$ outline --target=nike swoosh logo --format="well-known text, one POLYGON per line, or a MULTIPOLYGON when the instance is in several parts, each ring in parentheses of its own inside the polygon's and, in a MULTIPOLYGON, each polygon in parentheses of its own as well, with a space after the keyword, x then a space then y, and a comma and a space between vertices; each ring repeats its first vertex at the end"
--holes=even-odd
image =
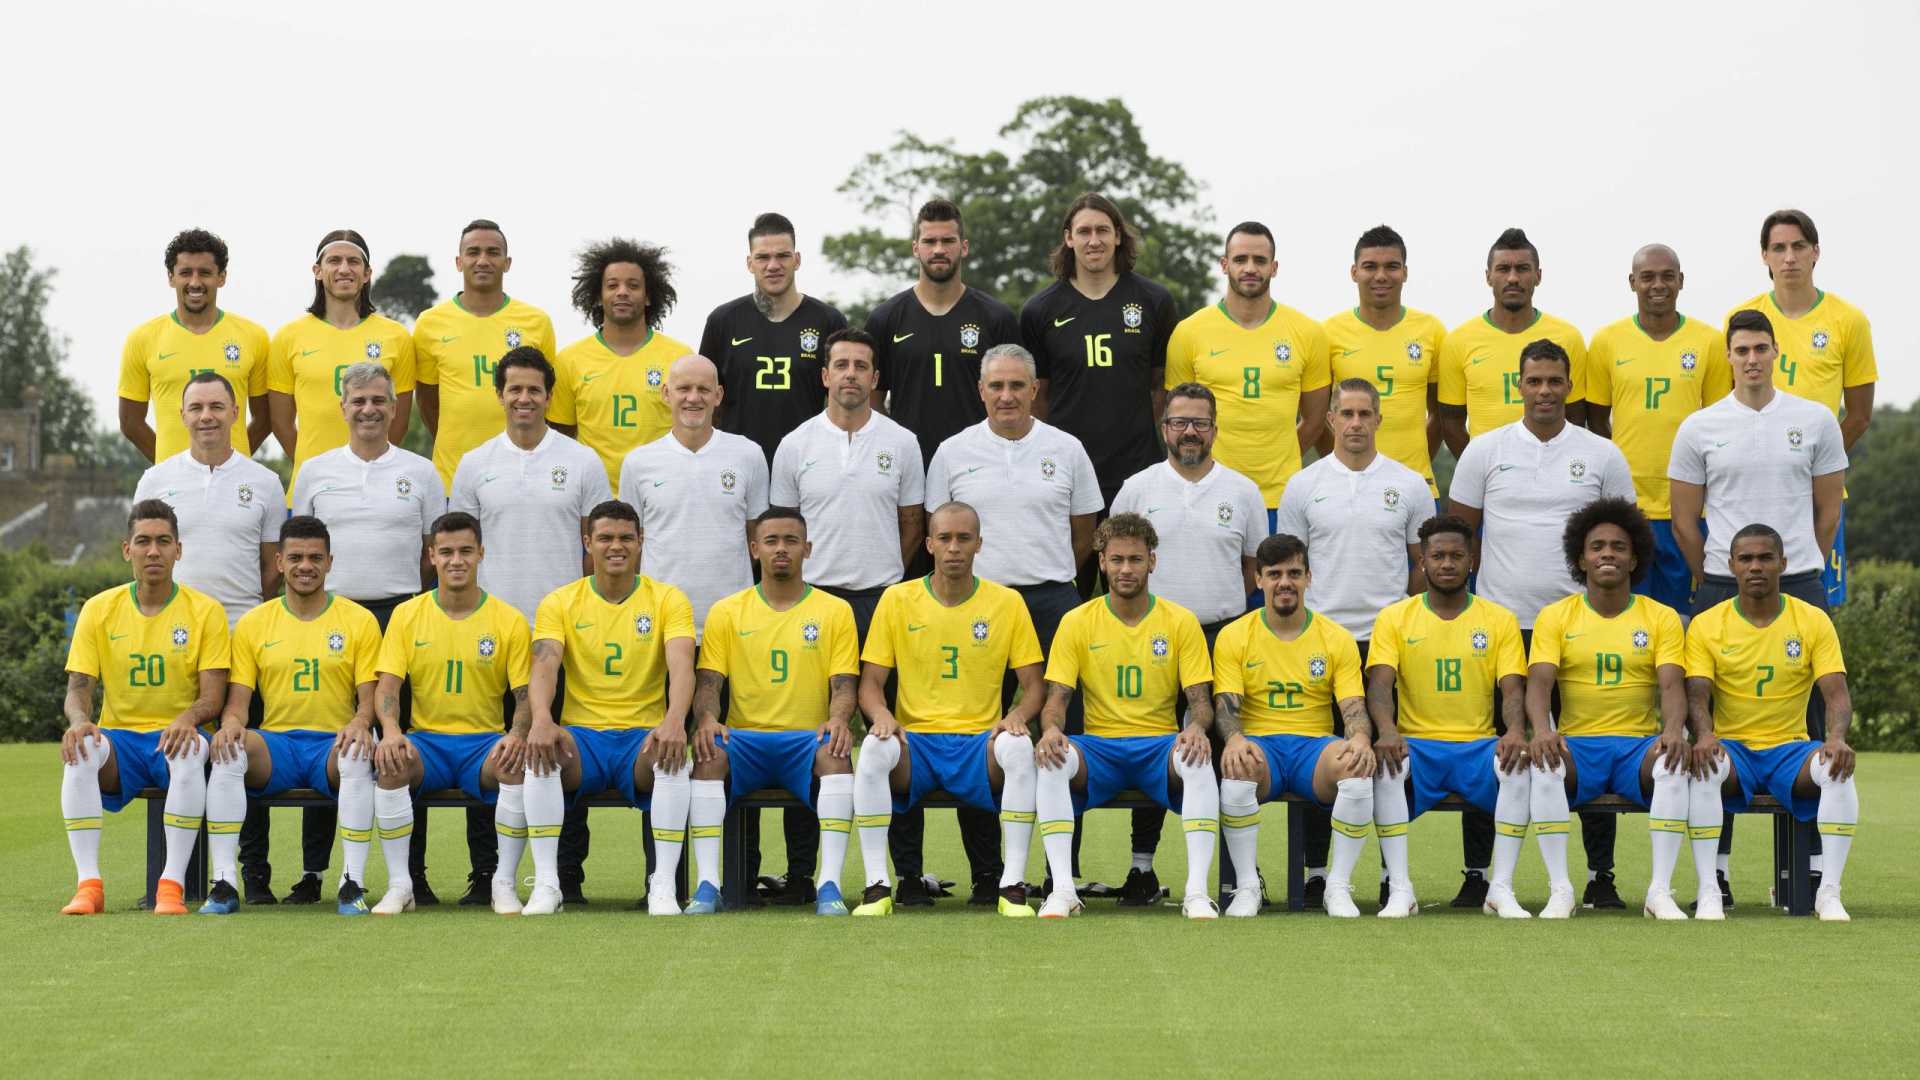
POLYGON ((583 385, 588 384, 606 373, 597 373, 592 375, 583 375, 580 380, 583 385))
POLYGON ((1262 665, 1263 661, 1261 660, 1253 660, 1245 662, 1245 667, 1248 669, 1256 668, 1262 665))
POLYGON ((1625 365, 1632 362, 1631 359, 1623 359, 1619 360, 1616 360, 1616 367, 1625 365))
POLYGON ((1737 651, 1737 646, 1724 646, 1721 650, 1721 655, 1727 655, 1737 651))
POLYGON ((657 488, 662 486, 669 481, 666 480, 654 480, 652 483, 652 487, 657 488))
POLYGON ((1209 350, 1209 357, 1217 357, 1231 350, 1228 349, 1209 350))
POLYGON ((811 459, 813 460, 808 460, 803 463, 802 472, 809 470, 817 463, 817 459, 811 459))
POLYGON ((457 340, 457 336, 441 336, 438 341, 443 344, 449 343, 457 340))
POLYGON ((276 640, 262 643, 262 649, 269 649, 281 643, 281 639, 276 639, 276 640))
POLYGON ((1565 640, 1573 640, 1585 635, 1582 633, 1569 633, 1565 635, 1565 640))
POLYGON ((110 641, 116 641, 128 636, 125 634, 117 634, 109 633, 108 637, 110 641))
POLYGON ((480 482, 483 484, 492 482, 497 478, 497 474, 489 473, 485 473, 482 477, 480 482))
POLYGON ((313 355, 321 351, 322 350, 317 349, 311 350, 302 350, 301 355, 302 358, 313 355))
POLYGON ((1090 651, 1097 650, 1105 648, 1107 643, 1093 643, 1088 646, 1090 651))
POLYGON ((966 474, 971 474, 978 471, 980 467, 976 466, 974 467, 968 467, 965 471, 966 474))
POLYGON ((1146 509, 1146 513, 1150 515, 1158 512, 1162 508, 1157 506, 1151 506, 1146 509))
POLYGON ((423 648, 432 645, 431 641, 420 641, 416 640, 412 645, 416 648, 423 648))
POLYGON ((577 622, 573 625, 575 629, 585 629, 592 628, 595 624, 591 620, 586 622, 577 622))
POLYGON ((1510 464, 1501 464, 1496 466, 1497 471, 1502 472, 1509 471, 1517 466, 1510 464))
POLYGON ((166 360, 174 356, 178 355, 177 351, 170 353, 160 353, 157 358, 162 361, 166 360))
POLYGON ((746 630, 744 631, 738 631, 738 637, 744 637, 750 636, 757 631, 753 630, 746 630))
POLYGON ((1488 358, 1484 355, 1472 357, 1470 363, 1478 365, 1488 358))
POLYGON ((730 338, 730 343, 732 346, 736 346, 747 343, 753 340, 751 336, 744 338, 730 338))
POLYGON ((916 632, 924 629, 927 624, 913 624, 909 623, 907 627, 909 632, 916 632))
POLYGON ((1409 646, 1415 645, 1425 640, 1423 635, 1422 637, 1408 638, 1406 644, 1409 646))
POLYGON ((1340 351, 1339 355, 1342 358, 1353 355, 1359 351, 1358 349, 1345 349, 1340 351))
POLYGON ((892 342, 897 344, 915 336, 915 332, 910 332, 903 335, 892 335, 892 342))
POLYGON ((1052 325, 1056 328, 1061 327, 1077 319, 1077 317, 1070 317, 1063 319, 1055 319, 1052 325))
POLYGON ((1715 441, 1714 444, 1715 448, 1722 448, 1729 444, 1727 441, 1715 441))
POLYGON ((1312 501, 1316 503, 1323 501, 1331 496, 1321 495, 1319 496, 1315 496, 1312 501))

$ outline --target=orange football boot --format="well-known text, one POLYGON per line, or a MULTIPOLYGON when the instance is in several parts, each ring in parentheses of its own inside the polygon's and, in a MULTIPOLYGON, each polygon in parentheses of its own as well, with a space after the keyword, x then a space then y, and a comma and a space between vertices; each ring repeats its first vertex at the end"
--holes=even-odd
POLYGON ((101 879, 95 878, 80 882, 73 899, 59 912, 64 915, 87 915, 104 913, 104 891, 101 879))
POLYGON ((157 881, 154 900, 153 915, 187 915, 188 910, 184 902, 184 891, 182 883, 163 878, 157 881))

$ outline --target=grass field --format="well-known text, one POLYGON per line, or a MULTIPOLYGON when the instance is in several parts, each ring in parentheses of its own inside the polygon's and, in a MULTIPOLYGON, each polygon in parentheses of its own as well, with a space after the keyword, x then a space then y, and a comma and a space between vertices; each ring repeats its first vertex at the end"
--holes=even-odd
MULTIPOLYGON (((1788 918, 1764 908, 1771 853, 1764 819, 1743 818, 1732 880, 1739 906, 1725 925, 1658 925, 1638 915, 1648 850, 1642 817, 1623 817, 1619 857, 1629 912, 1582 913, 1569 924, 1510 924, 1444 906, 1458 882, 1457 818, 1435 814, 1414 824, 1414 876, 1427 910, 1404 924, 1269 912, 1258 920, 1187 924, 1174 906, 1122 912, 1103 902, 1069 923, 1011 922, 953 900, 884 920, 826 920, 790 911, 753 911, 706 919, 653 920, 629 908, 641 892, 638 814, 596 812, 586 908, 545 920, 512 920, 450 905, 394 920, 338 918, 330 907, 246 909, 239 917, 160 919, 134 911, 143 858, 143 814, 111 815, 104 838, 109 916, 68 920, 53 914, 71 893, 72 872, 57 814, 58 754, 53 746, 0 746, 0 929, 7 977, 0 1031, 9 1076, 220 1073, 312 1076, 320 1066, 383 1075, 672 1072, 729 1075, 1197 1074, 1486 1076, 1513 1073, 1576 1075, 1911 1075, 1920 1069, 1920 906, 1913 867, 1920 840, 1920 755, 1862 755, 1862 822, 1846 884, 1851 926, 1788 918)), ((1091 814, 1085 868, 1106 881, 1124 875, 1127 814, 1091 814)), ((457 810, 436 811, 431 864, 442 898, 456 896, 466 867, 457 810)), ((928 868, 954 878, 965 868, 949 813, 930 814, 928 868)), ((298 812, 278 811, 273 841, 280 866, 298 865, 298 812)), ((1284 816, 1271 807, 1261 841, 1269 877, 1283 874, 1284 816)), ((1517 886, 1533 910, 1546 900, 1545 877, 1530 841, 1517 886)), ((1180 831, 1169 827, 1157 867, 1165 882, 1184 872, 1180 831)), ((846 880, 861 881, 856 844, 846 880)), ((385 887, 376 852, 370 888, 385 887)))

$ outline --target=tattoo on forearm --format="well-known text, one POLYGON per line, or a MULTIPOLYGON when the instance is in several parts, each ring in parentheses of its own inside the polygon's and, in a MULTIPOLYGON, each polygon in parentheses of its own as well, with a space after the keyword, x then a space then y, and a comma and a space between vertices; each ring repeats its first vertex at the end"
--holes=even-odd
POLYGON ((1211 683, 1207 682, 1184 687, 1183 692, 1187 706, 1187 723, 1197 725, 1203 730, 1210 730, 1216 722, 1212 702, 1211 683))
POLYGON ((858 680, 856 676, 842 675, 834 675, 829 678, 829 719, 845 722, 851 718, 856 703, 858 680))
POLYGON ((1351 738, 1357 735, 1372 738, 1372 726, 1365 703, 1359 698, 1349 698, 1341 701, 1339 705, 1347 736, 1351 738))
POLYGON ((1686 688, 1689 720, 1696 739, 1711 730, 1711 712, 1710 708, 1711 682, 1703 678, 1689 678, 1686 688))
POLYGON ((70 724, 87 723, 93 720, 94 691, 96 682, 95 677, 70 671, 65 706, 66 716, 70 724))
POLYGON ((1240 715, 1242 700, 1241 695, 1232 693, 1219 693, 1214 696, 1214 727, 1219 733, 1223 742, 1241 734, 1240 715))
POLYGON ((719 673, 705 669, 701 669, 696 672, 696 680, 693 710, 696 725, 712 721, 717 723, 720 707, 720 694, 725 682, 725 677, 719 673))

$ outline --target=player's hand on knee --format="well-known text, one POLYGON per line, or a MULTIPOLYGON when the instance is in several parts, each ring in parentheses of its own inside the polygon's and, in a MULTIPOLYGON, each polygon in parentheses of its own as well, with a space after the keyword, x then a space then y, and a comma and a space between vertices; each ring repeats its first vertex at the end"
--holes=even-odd
POLYGON ((158 744, 158 748, 164 756, 170 759, 193 752, 199 733, 190 714, 183 714, 178 717, 162 732, 158 744))
POLYGON ((697 728, 693 739, 694 761, 699 764, 707 764, 716 758, 716 743, 723 747, 725 742, 725 733, 722 725, 712 721, 704 721, 697 728))
POLYGON ((1380 772, 1399 772, 1405 763, 1407 756, 1407 747, 1403 737, 1396 730, 1383 734, 1373 742, 1373 749, 1380 772))
POLYGON ((1058 768, 1065 764, 1070 743, 1060 728, 1048 728, 1042 735, 1035 748, 1036 763, 1042 768, 1058 768))
POLYGON ((381 777, 388 779, 407 776, 416 755, 407 736, 401 732, 379 740, 375 754, 376 770, 381 777))
POLYGON ((561 762, 572 757, 572 748, 559 725, 548 718, 533 720, 526 742, 526 750, 529 762, 538 772, 544 773, 558 767, 561 762))
POLYGON ((1496 742, 1496 765, 1500 771, 1510 773, 1526 764, 1528 759, 1527 745, 1517 729, 1511 729, 1496 742))
POLYGON ((1371 741, 1367 736, 1356 734, 1345 739, 1336 753, 1336 759, 1347 771, 1351 776, 1364 778, 1373 776, 1376 770, 1377 759, 1371 741))
POLYGON ((509 732, 496 743, 490 755, 496 776, 518 774, 524 770, 527 760, 527 744, 525 738, 509 732))
POLYGON ((871 719, 867 734, 876 739, 883 740, 895 738, 902 730, 897 718, 891 712, 884 712, 871 719))
POLYGON ((1853 775, 1856 765, 1856 752, 1839 737, 1829 737, 1818 752, 1820 758, 1826 762, 1829 774, 1833 780, 1843 782, 1853 775))
POLYGON ((852 748, 852 737, 848 724, 843 720, 830 718, 817 729, 818 737, 816 741, 825 740, 829 756, 837 758, 850 758, 852 748))
MULTIPOLYGON (((662 723, 654 728, 643 742, 641 754, 647 756, 668 774, 677 773, 687 765, 688 736, 684 725, 675 723, 662 723)), ((569 744, 567 757, 572 758, 572 748, 569 744)))
POLYGON ((1187 724, 1176 737, 1175 750, 1181 762, 1189 766, 1196 766, 1210 762, 1212 754, 1211 745, 1205 730, 1194 724, 1187 724))
POLYGON ((334 747, 337 754, 353 759, 373 761, 377 745, 370 724, 358 721, 351 721, 336 736, 334 747))
POLYGON ((1708 733, 1697 738, 1692 747, 1689 771, 1694 778, 1704 780, 1708 779, 1717 766, 1719 759, 1726 754, 1715 735, 1708 733))
POLYGON ((1658 738, 1655 745, 1656 761, 1665 763, 1673 773, 1692 772, 1691 748, 1683 734, 1663 732, 1658 738))
POLYGON ((1536 733, 1526 747, 1526 754, 1532 761, 1535 768, 1550 773, 1556 768, 1563 767, 1568 760, 1568 748, 1564 737, 1558 731, 1547 730, 1536 733))
POLYGON ((223 723, 212 740, 211 757, 214 762, 224 762, 234 758, 244 759, 246 754, 244 742, 245 729, 244 722, 230 716, 223 723))
POLYGON ((1005 715, 995 726, 993 730, 996 737, 1002 733, 1011 734, 1017 736, 1030 736, 1030 731, 1026 722, 1012 715, 1005 715))
POLYGON ((1237 733, 1230 737, 1222 750, 1221 765, 1223 775, 1233 779, 1250 779, 1254 777, 1260 764, 1260 757, 1253 745, 1243 734, 1237 733))
POLYGON ((90 721, 69 727, 63 735, 61 745, 61 758, 64 765, 76 765, 87 759, 96 751, 97 744, 105 739, 97 726, 90 721))

